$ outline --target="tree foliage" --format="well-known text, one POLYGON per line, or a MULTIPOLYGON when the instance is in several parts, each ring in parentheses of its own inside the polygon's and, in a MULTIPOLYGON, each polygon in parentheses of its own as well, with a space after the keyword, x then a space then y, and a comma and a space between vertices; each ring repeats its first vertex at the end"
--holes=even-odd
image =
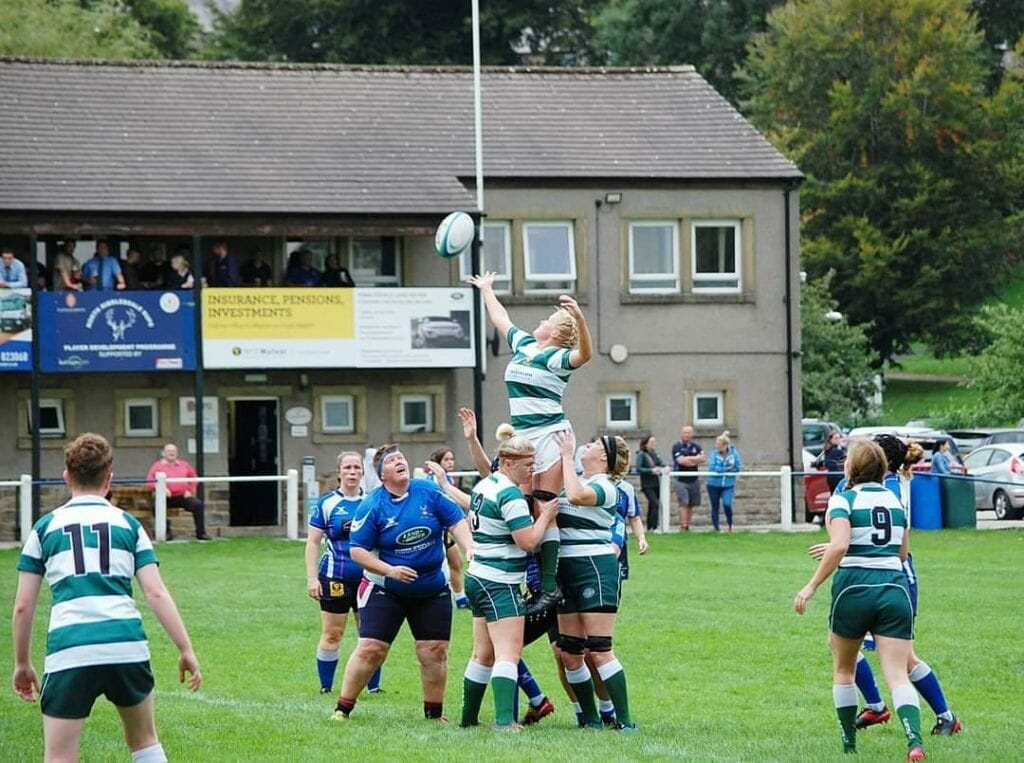
POLYGON ((98 0, 85 4, 69 0, 3 0, 0 4, 0 54, 7 55, 68 58, 108 58, 117 59, 158 57, 158 52, 147 29, 128 13, 117 0, 98 0))
POLYGON ((801 288, 801 315, 802 355, 801 370, 803 408, 805 415, 822 417, 849 423, 868 414, 875 390, 873 360, 865 326, 850 324, 845 316, 837 320, 835 299, 829 295, 833 273, 829 273, 817 281, 808 280, 801 288))
POLYGON ((914 337, 924 337, 947 351, 958 349, 942 343, 979 302, 995 293, 1019 256, 1024 238, 1019 212, 1024 196, 1022 99, 1019 84, 1008 83, 990 98, 985 91, 986 69, 980 34, 964 0, 795 0, 769 14, 767 31, 754 37, 744 74, 749 115, 808 176, 802 194, 802 254, 805 269, 814 277, 834 269, 833 294, 853 323, 871 323, 871 341, 880 358, 889 359, 914 337))
POLYGON ((988 337, 989 343, 983 351, 968 359, 970 372, 967 386, 977 392, 977 401, 972 412, 975 420, 1000 423, 1015 424, 1024 416, 1024 387, 1020 382, 1021 370, 1024 366, 1024 344, 1021 340, 1021 334, 1024 329, 1024 309, 1010 307, 1006 305, 991 305, 982 309, 975 320, 975 329, 988 337))
POLYGON ((126 7, 134 19, 148 31, 151 43, 162 57, 170 59, 184 59, 192 57, 196 53, 200 40, 200 24, 184 0, 125 0, 126 7))

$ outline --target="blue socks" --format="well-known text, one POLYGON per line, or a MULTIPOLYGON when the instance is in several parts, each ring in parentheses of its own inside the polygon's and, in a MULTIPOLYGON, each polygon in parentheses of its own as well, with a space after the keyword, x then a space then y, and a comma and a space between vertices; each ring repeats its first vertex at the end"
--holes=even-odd
POLYGON ((329 651, 318 648, 316 656, 316 665, 320 683, 321 692, 330 692, 333 687, 333 682, 338 664, 338 650, 329 651))
POLYGON ((913 669, 908 676, 916 689, 932 709, 936 715, 945 717, 949 712, 949 708, 937 676, 925 662, 921 661, 913 669))
POLYGON ((856 687, 863 696, 868 707, 874 710, 880 710, 885 706, 870 665, 863 653, 858 653, 855 676, 856 687))
POLYGON ((530 701, 533 704, 537 704, 543 699, 544 695, 524 660, 520 660, 517 667, 518 677, 518 685, 530 701))
POLYGON ((381 675, 382 669, 380 665, 370 677, 367 686, 367 690, 372 693, 374 693, 380 690, 381 675))

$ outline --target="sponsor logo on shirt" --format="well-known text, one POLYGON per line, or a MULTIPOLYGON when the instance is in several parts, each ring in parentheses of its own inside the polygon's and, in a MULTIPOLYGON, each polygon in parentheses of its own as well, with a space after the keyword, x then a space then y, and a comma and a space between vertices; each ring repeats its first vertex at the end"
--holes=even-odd
POLYGON ((404 531, 398 535, 395 541, 396 545, 407 546, 411 546, 419 543, 431 535, 431 528, 424 526, 417 526, 404 531))

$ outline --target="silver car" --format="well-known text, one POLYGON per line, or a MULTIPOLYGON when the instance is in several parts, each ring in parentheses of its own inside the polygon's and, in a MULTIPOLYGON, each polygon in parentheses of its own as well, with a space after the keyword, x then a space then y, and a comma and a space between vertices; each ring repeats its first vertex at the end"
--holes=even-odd
POLYGON ((997 519, 1018 519, 1024 516, 1024 443, 1001 443, 976 448, 965 459, 964 463, 970 475, 978 480, 974 482, 976 508, 980 510, 994 509, 997 519))

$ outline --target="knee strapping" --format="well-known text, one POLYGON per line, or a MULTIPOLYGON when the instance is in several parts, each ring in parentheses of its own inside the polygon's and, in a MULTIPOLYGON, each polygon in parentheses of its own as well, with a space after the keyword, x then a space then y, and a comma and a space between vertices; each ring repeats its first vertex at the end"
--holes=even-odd
POLYGON ((588 651, 596 653, 606 653, 612 651, 612 636, 593 636, 586 639, 585 644, 588 651))
POLYGON ((557 643, 560 650, 568 654, 577 655, 583 655, 586 648, 587 642, 584 638, 560 634, 557 643))

